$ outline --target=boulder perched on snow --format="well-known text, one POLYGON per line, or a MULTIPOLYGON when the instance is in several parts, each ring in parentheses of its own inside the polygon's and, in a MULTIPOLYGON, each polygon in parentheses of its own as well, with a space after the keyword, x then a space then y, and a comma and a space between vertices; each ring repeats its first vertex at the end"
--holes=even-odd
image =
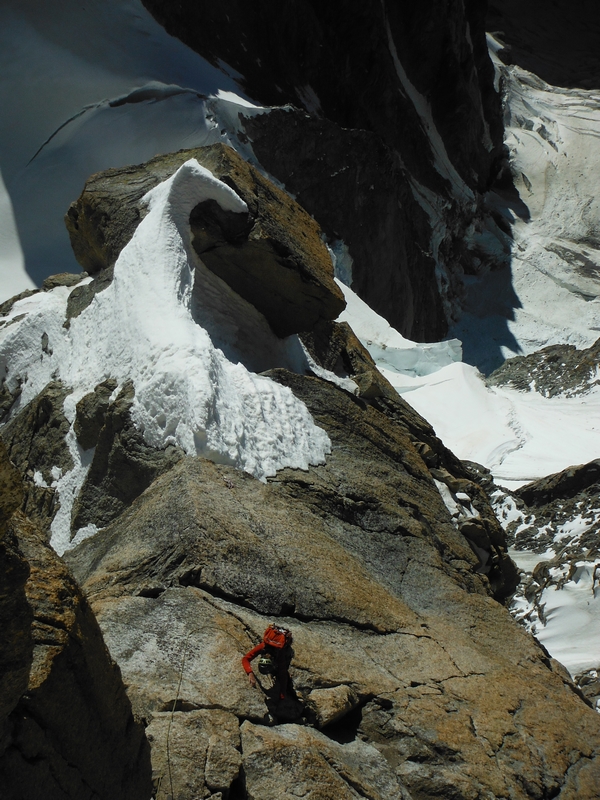
POLYGON ((93 274, 112 266, 123 248, 129 241, 145 212, 141 199, 152 188, 172 175, 183 163, 192 158, 233 189, 245 205, 246 210, 225 210, 213 199, 202 201, 191 211, 192 246, 205 265, 264 315, 275 332, 280 336, 311 329, 321 320, 335 319, 345 306, 343 295, 333 280, 333 268, 317 224, 298 204, 246 162, 231 148, 221 144, 157 157, 142 165, 109 170, 91 177, 78 201, 70 206, 66 221, 74 251, 84 269, 93 274))

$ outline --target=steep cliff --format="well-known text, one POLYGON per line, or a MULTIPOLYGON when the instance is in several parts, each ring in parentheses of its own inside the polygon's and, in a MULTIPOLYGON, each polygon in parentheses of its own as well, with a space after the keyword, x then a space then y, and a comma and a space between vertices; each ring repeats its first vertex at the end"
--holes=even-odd
POLYGON ((505 46, 499 53, 505 64, 516 64, 537 75, 549 84, 562 87, 596 89, 600 84, 600 60, 597 47, 600 25, 597 6, 593 0, 557 0, 552 3, 536 0, 523 3, 518 0, 488 0, 487 29, 498 35, 499 39, 505 46))
POLYGON ((352 285, 357 293, 405 335, 422 342, 443 338, 462 294, 462 273, 479 272, 484 234, 499 241, 492 250, 483 246, 488 260, 503 263, 503 236, 483 198, 497 175, 503 158, 501 108, 485 43, 483 4, 468 2, 404 4, 333 2, 325 5, 304 0, 287 4, 225 2, 217 6, 187 2, 172 4, 149 0, 144 4, 167 29, 212 62, 230 64, 250 98, 266 106, 284 106, 282 110, 233 108, 233 118, 239 111, 239 139, 266 170, 285 185, 322 226, 332 247, 344 243, 352 265, 352 285))

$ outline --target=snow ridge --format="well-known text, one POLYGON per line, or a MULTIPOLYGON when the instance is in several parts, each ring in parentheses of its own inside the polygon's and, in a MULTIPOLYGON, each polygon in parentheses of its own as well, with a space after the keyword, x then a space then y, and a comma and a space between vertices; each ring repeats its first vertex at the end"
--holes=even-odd
MULTIPOLYGON (((305 405, 287 388, 249 371, 243 364, 229 361, 201 325, 202 301, 194 292, 194 316, 191 309, 195 270, 205 269, 192 249, 188 219, 193 207, 204 200, 215 199, 225 211, 240 212, 248 209, 236 193, 191 158, 172 177, 149 192, 144 199, 150 209, 116 262, 113 280, 66 329, 62 326, 68 293, 64 287, 17 302, 0 334, 0 357, 10 388, 15 388, 19 375, 24 382, 17 410, 30 401, 50 380, 59 379, 74 390, 65 403, 65 414, 72 424, 77 401, 107 377, 133 382, 136 393, 130 415, 148 444, 161 449, 172 443, 191 455, 202 455, 220 463, 232 464, 262 480, 284 467, 307 469, 310 464, 323 462, 331 447, 327 434, 316 426, 305 405), (40 350, 41 331, 48 335, 50 356, 40 350)), ((71 449, 77 463, 77 481, 70 472, 57 481, 62 513, 54 520, 52 543, 59 552, 68 547, 70 507, 85 476, 85 455, 73 440, 71 449)), ((223 306, 229 298, 224 291, 223 306)))

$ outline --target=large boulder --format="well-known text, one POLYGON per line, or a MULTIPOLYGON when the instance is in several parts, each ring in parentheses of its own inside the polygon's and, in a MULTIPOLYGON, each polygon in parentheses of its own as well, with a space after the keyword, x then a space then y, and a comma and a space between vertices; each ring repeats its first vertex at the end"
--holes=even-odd
POLYGON ((65 219, 75 254, 87 273, 94 274, 112 267, 121 251, 131 238, 146 210, 140 202, 146 192, 171 175, 186 161, 193 158, 236 191, 249 208, 247 213, 225 212, 214 200, 204 201, 194 208, 190 216, 193 247, 206 266, 228 284, 233 290, 263 313, 276 333, 283 337, 295 332, 312 329, 318 321, 335 319, 345 306, 342 293, 333 280, 333 267, 327 250, 321 239, 319 226, 295 201, 245 161, 231 148, 221 143, 210 146, 157 157, 142 165, 109 170, 90 177, 78 201, 71 206, 65 219))

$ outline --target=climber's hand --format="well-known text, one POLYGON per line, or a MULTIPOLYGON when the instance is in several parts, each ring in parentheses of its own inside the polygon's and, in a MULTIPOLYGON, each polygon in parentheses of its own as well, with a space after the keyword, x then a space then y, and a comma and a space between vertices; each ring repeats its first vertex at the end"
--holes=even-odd
POLYGON ((252 672, 248 674, 250 686, 254 688, 257 686, 257 682, 254 674, 252 672))

